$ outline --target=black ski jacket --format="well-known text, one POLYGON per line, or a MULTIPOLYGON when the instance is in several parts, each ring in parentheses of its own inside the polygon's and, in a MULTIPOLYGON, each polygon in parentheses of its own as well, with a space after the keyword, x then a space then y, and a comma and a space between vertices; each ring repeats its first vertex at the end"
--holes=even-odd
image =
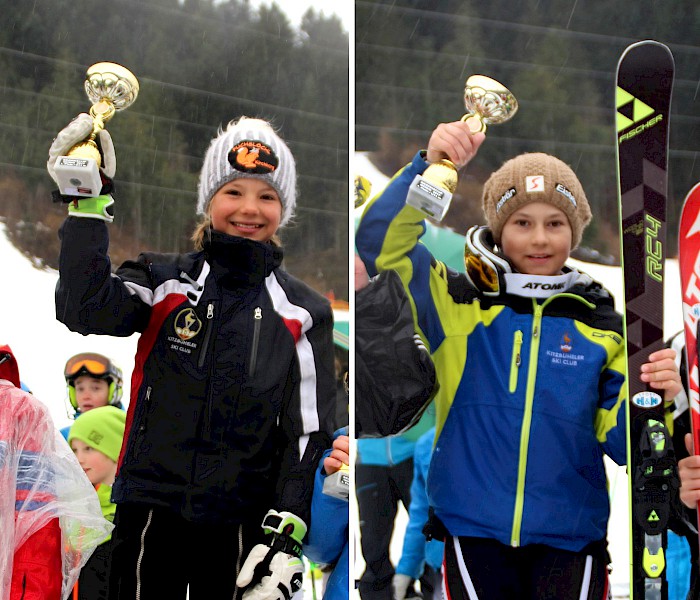
POLYGON ((57 318, 77 333, 127 336, 139 332, 124 439, 112 501, 170 507, 192 522, 260 522, 268 509, 291 511, 308 522, 315 469, 332 433, 335 395, 332 337, 332 312, 326 299, 281 269, 282 251, 275 246, 213 232, 203 251, 179 255, 144 253, 111 273, 106 223, 95 219, 68 217, 61 228, 60 278, 56 290, 57 318))

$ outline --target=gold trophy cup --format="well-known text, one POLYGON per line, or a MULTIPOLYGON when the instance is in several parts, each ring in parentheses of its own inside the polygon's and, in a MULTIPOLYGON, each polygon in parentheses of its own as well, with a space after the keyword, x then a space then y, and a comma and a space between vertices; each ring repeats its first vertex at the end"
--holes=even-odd
POLYGON ((88 138, 72 147, 65 156, 60 156, 56 163, 55 169, 60 191, 63 195, 83 197, 94 197, 99 195, 102 185, 99 170, 101 158, 95 139, 116 112, 127 108, 136 100, 139 90, 138 80, 129 70, 119 64, 108 62, 101 62, 93 65, 86 71, 85 92, 93 104, 88 112, 93 119, 93 129, 88 138))
MULTIPOLYGON (((485 132, 488 125, 503 123, 514 116, 518 108, 517 100, 507 88, 494 79, 481 75, 472 75, 467 80, 465 86, 465 107, 468 112, 460 119, 467 123, 472 133, 485 132)), ((411 185, 407 198, 407 203, 417 208, 436 221, 441 221, 447 211, 458 181, 457 168, 453 162, 447 159, 442 159, 429 166, 423 174, 416 177, 411 185)))

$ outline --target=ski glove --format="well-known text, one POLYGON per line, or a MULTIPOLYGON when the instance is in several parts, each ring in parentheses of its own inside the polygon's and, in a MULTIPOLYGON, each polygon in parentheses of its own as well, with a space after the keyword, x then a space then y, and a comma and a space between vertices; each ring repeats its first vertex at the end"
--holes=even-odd
POLYGON ((102 195, 94 198, 87 197, 85 198, 77 198, 71 201, 68 206, 68 212, 69 216, 99 219, 111 223, 114 218, 114 200, 111 195, 102 195))
POLYGON ((288 600, 301 588, 304 568, 302 560, 302 542, 307 530, 306 524, 298 517, 292 513, 269 510, 262 523, 263 530, 269 538, 266 544, 258 544, 250 552, 236 580, 236 586, 247 588, 243 595, 243 600, 288 600))
MULTIPOLYGON (((88 138, 93 130, 93 119, 88 113, 80 113, 76 118, 57 134, 49 150, 49 157, 47 163, 47 170, 53 180, 58 183, 54 167, 59 157, 65 155, 72 147, 88 138)), ((116 156, 111 136, 105 128, 98 133, 96 140, 102 155, 102 162, 101 171, 109 180, 113 179, 116 172, 116 156)))

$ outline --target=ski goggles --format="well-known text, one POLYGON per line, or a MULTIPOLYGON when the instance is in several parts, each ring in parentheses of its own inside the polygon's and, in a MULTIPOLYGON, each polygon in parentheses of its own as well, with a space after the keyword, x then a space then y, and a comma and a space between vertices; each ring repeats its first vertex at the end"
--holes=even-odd
POLYGON ((505 288, 505 283, 503 279, 503 274, 512 272, 509 262, 495 251, 493 239, 489 229, 482 226, 473 226, 468 231, 465 237, 464 260, 466 274, 471 283, 486 296, 498 296, 505 288))
POLYGON ((67 362, 64 369, 64 376, 67 380, 71 380, 86 374, 98 378, 105 377, 113 375, 111 361, 105 356, 95 353, 81 353, 70 358, 67 362))

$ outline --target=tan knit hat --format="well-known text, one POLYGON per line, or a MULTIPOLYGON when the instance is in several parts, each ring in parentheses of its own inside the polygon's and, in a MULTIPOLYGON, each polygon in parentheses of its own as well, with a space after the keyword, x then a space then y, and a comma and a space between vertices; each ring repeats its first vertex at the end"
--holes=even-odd
POLYGON ((520 207, 531 202, 545 202, 554 205, 566 214, 572 229, 572 250, 578 246, 585 228, 591 220, 591 211, 583 189, 573 170, 558 158, 542 153, 524 153, 506 162, 490 176, 483 188, 482 203, 487 222, 492 231, 496 243, 500 245, 502 229, 508 218, 520 207))

